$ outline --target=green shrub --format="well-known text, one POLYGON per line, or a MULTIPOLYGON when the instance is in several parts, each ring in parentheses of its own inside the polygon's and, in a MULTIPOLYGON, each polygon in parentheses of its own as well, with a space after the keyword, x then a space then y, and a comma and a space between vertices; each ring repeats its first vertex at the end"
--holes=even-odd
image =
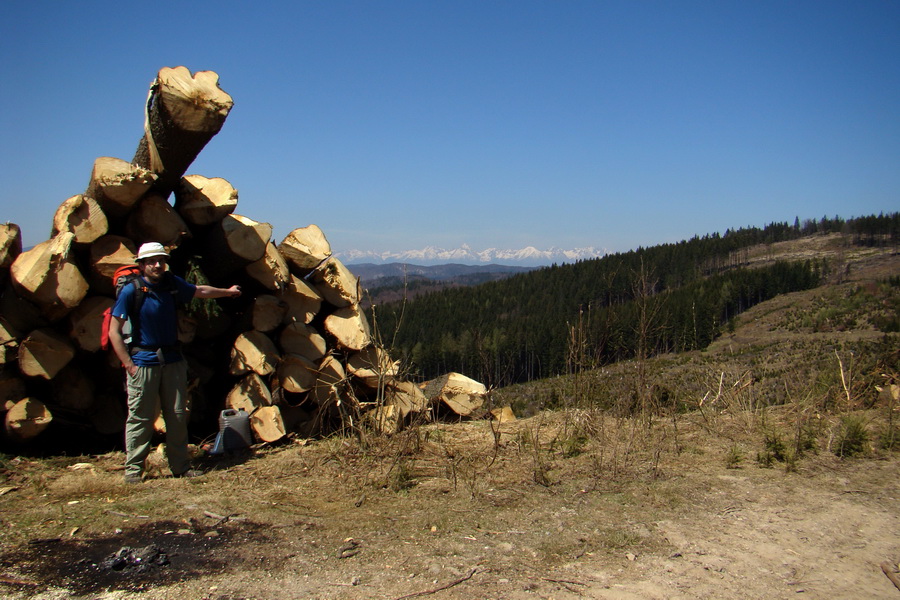
POLYGON ((841 423, 835 439, 835 446, 834 450, 835 454, 842 458, 862 455, 867 454, 869 449, 870 435, 862 416, 850 415, 842 418, 841 423))

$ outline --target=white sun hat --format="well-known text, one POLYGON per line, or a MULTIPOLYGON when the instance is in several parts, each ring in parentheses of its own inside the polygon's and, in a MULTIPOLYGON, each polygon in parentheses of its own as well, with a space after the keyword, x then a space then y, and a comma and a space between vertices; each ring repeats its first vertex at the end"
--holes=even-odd
POLYGON ((145 259, 158 256, 164 256, 168 258, 169 256, 162 244, 155 242, 149 242, 140 246, 136 259, 139 261, 145 259))

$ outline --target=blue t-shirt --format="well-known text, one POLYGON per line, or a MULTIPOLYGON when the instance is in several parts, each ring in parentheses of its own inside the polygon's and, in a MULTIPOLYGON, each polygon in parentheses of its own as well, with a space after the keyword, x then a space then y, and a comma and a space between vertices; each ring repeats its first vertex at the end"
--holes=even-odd
MULTIPOLYGON (((178 342, 176 305, 188 303, 194 296, 196 286, 177 276, 166 274, 174 283, 175 289, 174 294, 169 283, 152 285, 143 278, 139 278, 140 285, 147 288, 140 310, 139 323, 135 326, 135 319, 129 313, 136 290, 135 284, 126 285, 121 291, 113 308, 112 316, 124 319, 131 318, 133 329, 137 329, 137 338, 133 339, 131 345, 146 348, 170 348, 163 353, 166 364, 183 360, 180 351, 174 349, 178 342)), ((155 351, 138 351, 131 356, 137 366, 156 366, 160 364, 155 351)))

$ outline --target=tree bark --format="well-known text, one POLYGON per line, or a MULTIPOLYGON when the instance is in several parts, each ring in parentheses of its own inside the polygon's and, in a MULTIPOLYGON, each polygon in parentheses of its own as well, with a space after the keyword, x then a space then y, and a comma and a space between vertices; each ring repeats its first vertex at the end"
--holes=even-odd
POLYGON ((209 141, 219 132, 233 105, 233 98, 219 88, 217 73, 210 71, 202 71, 192 75, 187 68, 181 66, 173 68, 164 68, 159 71, 147 109, 148 128, 141 140, 132 162, 157 174, 158 178, 153 187, 155 192, 165 199, 174 190, 190 165, 209 141), (158 151, 158 161, 154 156, 153 147, 158 151))
POLYGON ((64 201, 58 208, 53 218, 52 237, 63 231, 71 232, 74 236, 74 242, 81 244, 90 244, 108 232, 109 225, 106 216, 98 203, 91 197, 84 195, 76 195, 64 201))
POLYGON ((233 213, 237 206, 238 198, 238 193, 228 181, 222 178, 207 178, 201 175, 187 175, 181 179, 175 191, 175 208, 185 221, 192 226, 203 227, 220 222, 227 216, 233 213))

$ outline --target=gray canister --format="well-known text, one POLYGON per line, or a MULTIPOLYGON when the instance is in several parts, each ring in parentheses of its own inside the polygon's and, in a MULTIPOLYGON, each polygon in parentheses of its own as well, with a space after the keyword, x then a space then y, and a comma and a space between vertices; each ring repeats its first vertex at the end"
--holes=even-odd
POLYGON ((221 454, 227 451, 239 450, 247 448, 252 444, 252 438, 249 421, 249 414, 242 410, 226 409, 221 412, 219 420, 220 428, 211 454, 221 454))

